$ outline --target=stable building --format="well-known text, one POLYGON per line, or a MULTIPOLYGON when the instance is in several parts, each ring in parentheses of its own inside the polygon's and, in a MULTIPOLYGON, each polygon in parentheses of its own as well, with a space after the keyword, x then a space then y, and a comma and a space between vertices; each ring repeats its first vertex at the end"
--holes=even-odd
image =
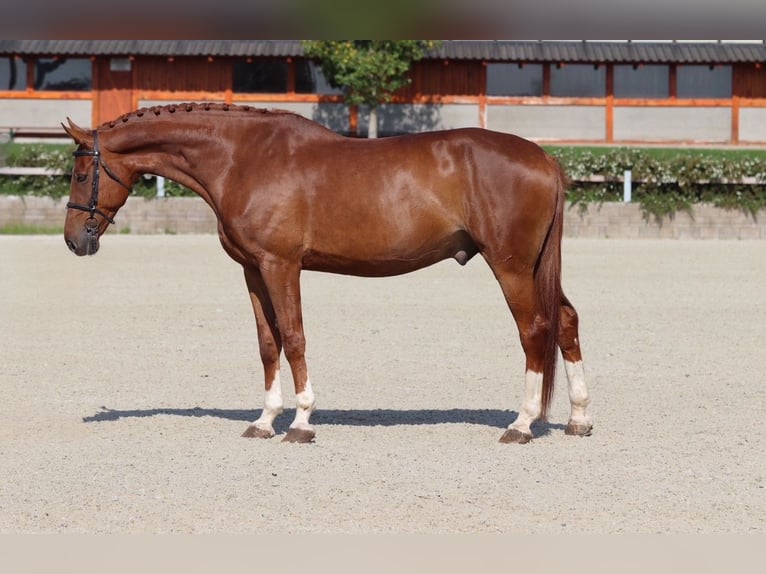
MULTIPOLYGON (((513 133, 540 142, 604 144, 717 144, 741 146, 766 146, 766 44, 762 41, 653 41, 444 41, 411 69, 412 83, 379 109, 379 134, 386 135, 465 127, 481 127, 513 133)), ((317 63, 304 57, 300 41, 225 40, 0 40, 0 138, 61 137, 60 123, 69 117, 82 126, 97 126, 138 108, 190 101, 212 101, 292 110, 344 134, 366 136, 369 117, 366 108, 346 105, 341 92, 328 84, 317 63)))

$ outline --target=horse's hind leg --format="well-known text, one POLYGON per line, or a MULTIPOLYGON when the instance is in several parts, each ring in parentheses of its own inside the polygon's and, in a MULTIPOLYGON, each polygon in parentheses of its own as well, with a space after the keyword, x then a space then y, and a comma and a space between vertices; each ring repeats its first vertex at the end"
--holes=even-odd
POLYGON ((282 345, 273 306, 259 271, 252 268, 245 268, 245 277, 249 292, 256 322, 258 336, 260 356, 263 364, 265 383, 265 394, 264 407, 259 418, 248 426, 242 436, 252 438, 270 438, 274 436, 273 420, 283 411, 283 403, 279 372, 279 362, 282 345))
POLYGON ((542 401, 544 357, 545 353, 545 341, 550 327, 541 314, 535 290, 534 280, 531 269, 521 272, 499 268, 491 263, 490 264, 501 287, 507 303, 516 322, 519 331, 522 347, 526 356, 525 386, 523 402, 516 420, 510 425, 499 441, 506 443, 526 443, 532 439, 531 424, 541 416, 543 408, 542 401))
POLYGON ((568 381, 571 410, 570 418, 565 431, 567 435, 586 436, 591 435, 592 423, 590 417, 586 414, 586 409, 590 401, 585 381, 578 329, 578 315, 566 296, 562 296, 561 314, 559 336, 559 344, 564 361, 565 369, 568 381))

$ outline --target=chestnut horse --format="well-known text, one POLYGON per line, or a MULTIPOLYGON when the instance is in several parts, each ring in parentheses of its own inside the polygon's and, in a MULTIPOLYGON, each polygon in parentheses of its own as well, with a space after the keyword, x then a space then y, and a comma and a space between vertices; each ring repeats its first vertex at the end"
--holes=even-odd
POLYGON ((91 131, 71 123, 63 129, 77 142, 65 228, 66 245, 77 255, 93 255, 99 248, 99 239, 127 199, 132 186, 143 173, 162 175, 198 193, 217 214, 219 238, 226 253, 242 266, 255 317, 265 380, 265 402, 259 418, 250 424, 242 436, 267 438, 274 437, 273 420, 283 411, 279 357, 283 350, 293 374, 297 412, 284 441, 311 442, 316 434, 308 419, 315 407, 315 395, 307 372, 299 279, 302 269, 380 278, 407 273, 453 257, 461 266, 479 252, 493 271, 516 322, 526 359, 524 400, 518 415, 502 436, 501 442, 527 443, 532 437, 531 423, 546 416, 553 391, 558 349, 562 352, 568 380, 571 414, 565 433, 584 437, 591 431, 576 312, 563 293, 560 282, 562 225, 566 179, 557 162, 536 145, 517 136, 480 129, 460 129, 371 140, 345 138, 295 113, 229 105, 183 104, 138 110, 91 131))

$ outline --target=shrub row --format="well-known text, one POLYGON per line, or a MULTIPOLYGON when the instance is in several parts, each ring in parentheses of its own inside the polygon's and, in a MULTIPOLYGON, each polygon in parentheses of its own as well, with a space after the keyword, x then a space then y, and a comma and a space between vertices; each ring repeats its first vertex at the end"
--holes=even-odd
POLYGON ((631 170, 633 179, 632 198, 641 205, 646 218, 654 217, 660 220, 679 211, 690 211, 692 204, 704 202, 728 209, 738 209, 753 215, 766 207, 766 154, 759 152, 724 152, 716 150, 655 150, 644 148, 605 148, 601 150, 559 147, 548 149, 560 162, 572 181, 568 194, 569 202, 580 205, 622 200, 624 171, 631 170), (603 176, 606 181, 602 183, 579 181, 593 175, 603 176), (743 178, 754 178, 757 183, 742 183, 743 178))
MULTIPOLYGON (((623 190, 622 178, 625 170, 631 169, 634 183, 632 194, 634 200, 640 204, 646 217, 664 218, 678 211, 689 210, 694 203, 704 202, 730 209, 738 209, 754 215, 760 210, 766 208, 766 154, 758 153, 688 150, 659 151, 645 148, 606 148, 548 147, 549 151, 559 160, 572 181, 568 194, 569 202, 582 207, 588 204, 622 200, 623 190), (602 175, 606 181, 602 183, 582 181, 592 175, 602 175), (742 178, 755 178, 757 184, 742 184, 742 178)), ((13 145, 6 149, 6 161, 10 166, 43 167, 70 172, 72 163, 72 146, 28 145, 13 145)), ((0 193, 17 195, 33 194, 58 198, 69 194, 69 176, 17 176, 0 178, 0 193)), ((156 181, 154 177, 144 177, 133 187, 137 196, 152 197, 156 196, 156 181)), ((191 191, 174 182, 166 181, 166 197, 192 195, 191 191)))

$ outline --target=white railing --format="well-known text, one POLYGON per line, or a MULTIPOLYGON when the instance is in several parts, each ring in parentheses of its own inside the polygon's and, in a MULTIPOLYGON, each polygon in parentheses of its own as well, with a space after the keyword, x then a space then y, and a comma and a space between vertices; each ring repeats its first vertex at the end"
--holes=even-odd
POLYGON ((59 175, 66 175, 66 172, 62 170, 51 169, 43 167, 0 167, 0 175, 15 176, 40 175, 54 176, 59 175))

